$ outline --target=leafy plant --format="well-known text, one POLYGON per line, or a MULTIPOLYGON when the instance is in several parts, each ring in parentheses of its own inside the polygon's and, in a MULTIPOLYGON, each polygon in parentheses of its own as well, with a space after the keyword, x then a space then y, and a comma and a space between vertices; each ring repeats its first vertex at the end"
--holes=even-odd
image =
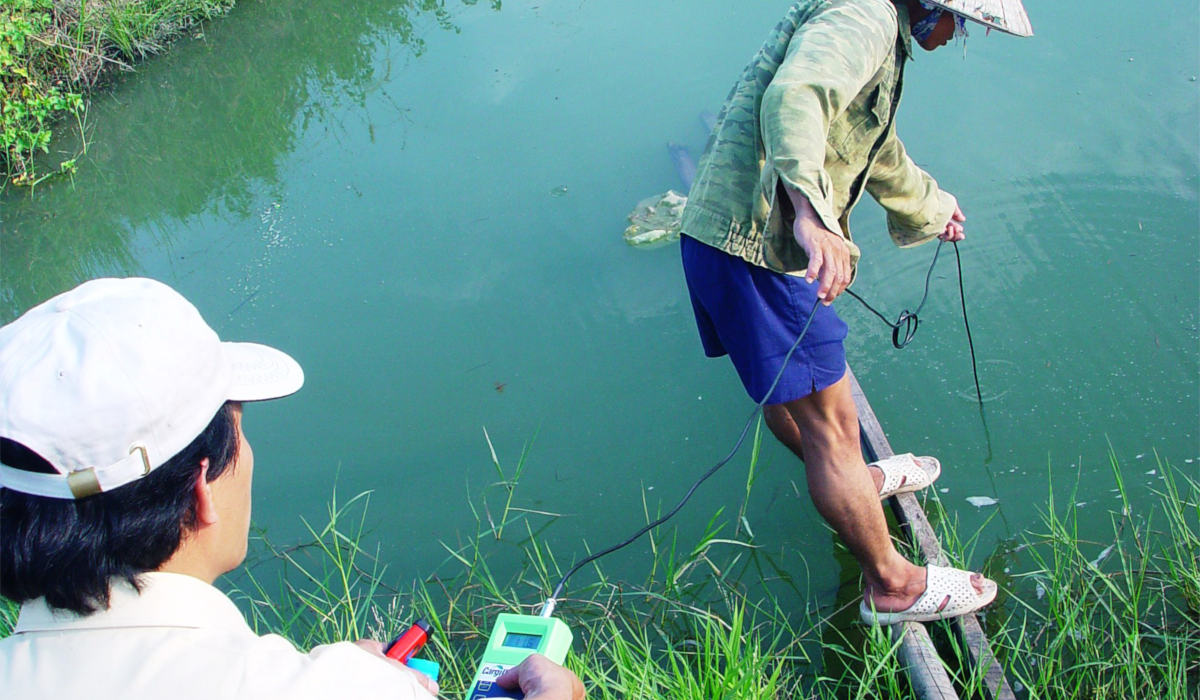
MULTIPOLYGON (((17 185, 32 185, 44 178, 37 175, 33 157, 38 153, 48 153, 53 123, 66 114, 79 116, 83 110, 82 95, 63 88, 61 79, 52 82, 40 76, 34 67, 34 59, 39 47, 44 48, 45 40, 40 37, 52 24, 52 6, 50 0, 6 0, 0 14, 0 96, 4 97, 0 111, 0 162, 7 178, 17 185)), ((74 173, 76 165, 74 157, 60 164, 55 173, 74 173)))

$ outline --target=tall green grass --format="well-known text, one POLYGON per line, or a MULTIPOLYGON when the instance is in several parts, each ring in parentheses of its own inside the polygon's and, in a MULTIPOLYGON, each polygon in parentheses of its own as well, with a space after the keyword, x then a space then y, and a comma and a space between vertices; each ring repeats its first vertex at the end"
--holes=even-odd
MULTIPOLYGON (((608 574, 601 563, 581 572, 556 612, 576 633, 567 664, 583 679, 591 698, 765 699, 770 698, 911 698, 895 643, 885 631, 847 622, 845 611, 815 604, 787 610, 759 575, 733 575, 759 569, 738 564, 756 556, 753 544, 716 514, 698 541, 685 545, 671 529, 651 532, 654 561, 643 580, 626 582, 608 574)), ((1200 483, 1160 462, 1163 479, 1154 508, 1134 513, 1115 459, 1112 472, 1121 496, 1108 537, 1082 531, 1074 497, 1064 505, 1051 489, 1041 526, 1000 547, 989 557, 984 570, 1002 582, 1003 595, 984 617, 986 630, 1008 678, 1022 699, 1138 698, 1196 700, 1200 677, 1200 483)), ((259 633, 278 632, 302 647, 364 637, 389 640, 416 617, 428 618, 436 629, 425 655, 442 663, 441 688, 446 697, 460 697, 471 680, 495 615, 502 612, 534 613, 565 567, 545 541, 556 515, 519 508, 518 481, 493 458, 500 480, 471 504, 476 514, 475 534, 460 543, 445 543, 446 561, 432 573, 413 579, 384 568, 369 528, 369 493, 342 502, 335 496, 319 526, 307 522, 307 541, 284 548, 257 537, 251 560, 236 579, 232 592, 259 633), (488 493, 498 491, 497 504, 488 504, 488 493)), ((930 626, 950 675, 965 697, 982 697, 982 680, 948 623, 930 626)), ((965 563, 979 538, 960 538, 955 524, 932 499, 927 503, 950 558, 965 563)), ((16 608, 0 604, 0 637, 10 633, 16 608)))
POLYGON ((1163 476, 1157 507, 1145 513, 1134 513, 1118 462, 1111 458, 1121 510, 1111 513, 1111 536, 1092 542, 1094 534, 1082 531, 1073 497, 1059 510, 1052 490, 1041 528, 1014 549, 1013 560, 1025 570, 1013 578, 1015 585, 1006 607, 1010 612, 1005 623, 993 629, 993 637, 1008 653, 1009 675, 1030 690, 1031 697, 1197 699, 1197 679, 1200 672, 1200 599, 1197 595, 1200 566, 1200 484, 1160 462, 1157 469, 1163 476))
POLYGON ((19 610, 19 606, 6 598, 0 597, 0 639, 11 635, 17 620, 19 610))
MULTIPOLYGON (((718 512, 696 543, 685 546, 671 530, 651 532, 654 561, 644 581, 621 581, 607 574, 601 563, 581 572, 556 614, 570 624, 577 638, 567 664, 581 676, 592 698, 911 698, 893 639, 884 632, 832 621, 846 617, 817 606, 787 611, 760 581, 730 575, 740 561, 755 554, 747 533, 721 536, 730 526, 718 512)), ((993 645, 1019 697, 1195 699, 1200 678, 1200 484, 1160 463, 1164 479, 1155 509, 1134 514, 1114 459, 1113 473, 1123 496, 1108 539, 1082 532, 1074 499, 1061 508, 1052 490, 1041 526, 994 552, 986 568, 1005 583, 1006 593, 984 620, 993 645)), ((443 664, 442 689, 447 696, 460 695, 470 680, 492 622, 499 612, 534 613, 565 567, 545 543, 545 521, 555 518, 513 506, 516 483, 493 458, 501 477, 503 510, 476 503, 476 536, 457 546, 446 543, 447 563, 430 576, 405 582, 382 568, 369 540, 366 494, 331 506, 326 526, 309 528, 311 542, 284 550, 262 542, 260 563, 277 565, 268 577, 256 574, 239 589, 259 630, 279 632, 303 646, 363 636, 391 638, 413 617, 428 617, 436 628, 431 656, 443 664), (524 554, 515 567, 511 559, 515 543, 524 554)), ((947 623, 931 629, 963 697, 981 696, 982 679, 947 623)), ((951 519, 940 517, 941 535, 952 559, 966 562, 978 538, 959 539, 951 519)), ((740 510, 731 525, 743 525, 740 510)))

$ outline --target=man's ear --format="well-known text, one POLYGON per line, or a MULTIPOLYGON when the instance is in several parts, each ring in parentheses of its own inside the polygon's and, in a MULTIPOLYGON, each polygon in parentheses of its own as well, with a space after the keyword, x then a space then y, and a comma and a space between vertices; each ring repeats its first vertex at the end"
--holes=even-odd
POLYGON ((194 484, 194 493, 196 500, 196 508, 197 528, 202 528, 216 524, 219 520, 218 513, 211 485, 207 478, 207 473, 210 466, 209 458, 205 457, 200 463, 201 468, 194 484))

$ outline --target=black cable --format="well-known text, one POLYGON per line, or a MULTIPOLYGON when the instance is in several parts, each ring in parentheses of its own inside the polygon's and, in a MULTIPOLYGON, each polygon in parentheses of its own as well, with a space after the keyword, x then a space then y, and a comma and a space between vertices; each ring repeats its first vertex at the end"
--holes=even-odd
MULTIPOLYGON (((919 325, 919 315, 928 300, 932 274, 938 260, 941 248, 945 241, 940 240, 926 275, 923 295, 915 311, 903 310, 899 315, 895 323, 890 322, 884 315, 869 304, 860 296, 850 289, 845 289, 846 293, 856 299, 868 310, 893 329, 893 344, 895 348, 902 349, 912 341, 919 325)), ((960 267, 960 284, 961 282, 961 265, 960 267)), ((955 247, 957 254, 957 243, 955 247)))
POLYGON ((551 600, 557 600, 562 592, 568 579, 585 565, 631 544, 647 532, 664 523, 672 517, 688 502, 699 486, 729 462, 741 447, 755 418, 761 410, 779 383, 791 357, 805 336, 821 303, 821 299, 816 299, 800 333, 783 360, 781 367, 770 387, 761 400, 756 404, 744 426, 738 439, 729 453, 712 467, 695 482, 680 501, 669 512, 644 526, 624 541, 588 556, 576 564, 564 574, 551 596, 551 600))
MULTIPOLYGON (((563 591, 568 579, 584 566, 631 544, 646 533, 669 520, 684 506, 700 486, 730 461, 743 444, 751 425, 779 383, 790 359, 805 336, 822 301, 817 298, 799 335, 784 358, 779 371, 765 395, 755 406, 742 429, 738 439, 729 453, 695 481, 683 497, 668 513, 645 525, 625 540, 582 559, 564 574, 555 588, 545 610, 550 610, 563 591)), ((889 322, 886 317, 851 290, 844 290, 893 329, 893 345, 900 350, 911 342, 919 325, 919 314, 923 309, 929 296, 931 279, 944 241, 940 240, 925 278, 924 293, 915 311, 903 310, 895 323, 889 322)), ((958 268, 960 293, 964 321, 971 350, 972 365, 978 397, 982 407, 982 400, 975 357, 975 353, 967 316, 960 254, 956 241, 954 245, 958 268)))
MULTIPOLYGON (((976 356, 966 308, 965 295, 961 258, 957 242, 954 242, 954 247, 956 259, 961 302, 964 324, 969 345, 972 364, 973 375, 979 403, 982 410, 983 402, 977 368, 976 356)), ((989 437, 989 447, 990 445, 990 435, 989 437)))
MULTIPOLYGON (((940 240, 926 275, 924 292, 916 311, 911 312, 906 309, 901 312, 895 323, 889 322, 883 314, 850 289, 844 291, 857 300, 869 311, 875 315, 893 330, 893 346, 901 350, 910 343, 915 336, 920 321, 919 316, 928 299, 932 274, 937 263, 944 242, 940 240)), ((977 393, 977 399, 982 407, 983 402, 977 367, 977 361, 966 308, 964 283, 960 251, 956 241, 952 243, 955 251, 963 319, 970 350, 974 382, 977 393)))

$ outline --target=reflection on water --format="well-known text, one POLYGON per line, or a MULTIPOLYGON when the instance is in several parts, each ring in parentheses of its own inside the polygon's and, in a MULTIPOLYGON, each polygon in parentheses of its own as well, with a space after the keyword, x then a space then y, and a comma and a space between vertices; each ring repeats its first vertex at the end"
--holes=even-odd
MULTIPOLYGON (((382 95, 388 110, 363 115, 373 136, 377 128, 395 128, 405 120, 404 96, 389 96, 389 81, 426 50, 425 32, 457 31, 452 12, 461 3, 443 0, 368 0, 345 3, 332 0, 295 0, 244 4, 206 30, 203 42, 181 42, 168 55, 152 60, 115 88, 113 99, 96 98, 88 117, 93 124, 88 155, 80 160, 82 173, 74 180, 40 186, 31 199, 25 191, 9 190, 2 198, 4 235, 0 237, 0 321, 6 322, 34 304, 98 274, 127 275, 139 273, 133 231, 143 227, 155 232, 158 246, 171 246, 176 226, 214 208, 234 218, 260 217, 273 245, 283 245, 277 205, 254 211, 257 191, 278 189, 284 157, 293 151, 303 130, 318 127, 328 139, 342 138, 348 109, 364 107, 369 96, 382 95)), ((77 145, 63 142, 61 149, 73 153, 77 145)), ((500 10, 500 0, 488 0, 492 9, 500 10)), ((478 0, 460 0, 462 5, 475 5, 478 0)))

